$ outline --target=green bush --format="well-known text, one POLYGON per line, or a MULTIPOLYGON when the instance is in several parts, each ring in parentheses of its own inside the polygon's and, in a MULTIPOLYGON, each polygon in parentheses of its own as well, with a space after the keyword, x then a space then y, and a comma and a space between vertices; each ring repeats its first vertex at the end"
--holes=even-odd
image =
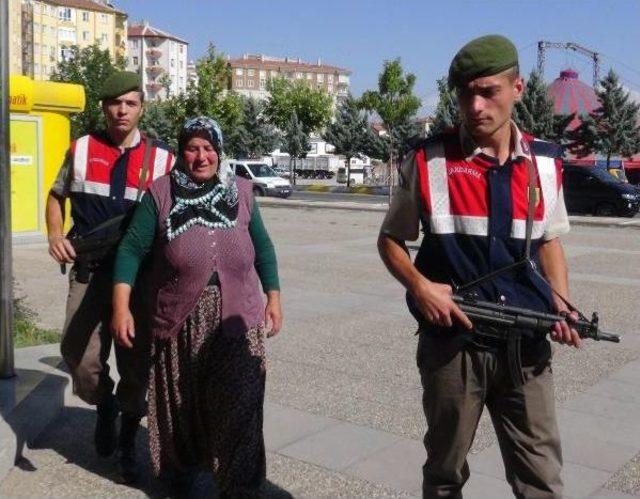
POLYGON ((60 335, 57 331, 41 329, 36 326, 35 321, 35 313, 25 307, 19 300, 15 300, 14 305, 14 347, 17 348, 45 344, 58 343, 60 340, 60 335))

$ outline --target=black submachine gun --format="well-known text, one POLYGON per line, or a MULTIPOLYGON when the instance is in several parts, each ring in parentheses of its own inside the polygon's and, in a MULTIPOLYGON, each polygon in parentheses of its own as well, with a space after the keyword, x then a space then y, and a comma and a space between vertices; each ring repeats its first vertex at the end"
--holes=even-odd
MULTIPOLYGON (((554 314, 544 313, 522 308, 488 302, 458 295, 454 295, 453 300, 472 321, 481 324, 506 328, 513 328, 524 329, 546 334, 556 322, 568 319, 565 314, 554 314)), ((621 336, 603 331, 599 328, 598 315, 594 312, 590 321, 581 314, 577 321, 569 320, 570 326, 576 330, 581 338, 619 343, 621 336)))

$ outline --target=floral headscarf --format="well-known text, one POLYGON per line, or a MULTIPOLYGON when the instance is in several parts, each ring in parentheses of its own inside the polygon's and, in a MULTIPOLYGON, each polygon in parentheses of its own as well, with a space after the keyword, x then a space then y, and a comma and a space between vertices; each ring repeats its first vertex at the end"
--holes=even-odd
POLYGON ((167 228, 167 237, 170 241, 196 224, 202 225, 214 229, 229 229, 235 227, 238 210, 238 192, 235 180, 235 174, 228 165, 223 165, 222 158, 223 137, 218 122, 206 116, 200 116, 186 121, 179 135, 179 157, 175 167, 171 173, 171 182, 175 202, 166 220, 167 228), (184 148, 187 142, 194 136, 204 134, 218 154, 219 161, 218 170, 213 178, 203 183, 195 183, 189 175, 183 158, 184 148))

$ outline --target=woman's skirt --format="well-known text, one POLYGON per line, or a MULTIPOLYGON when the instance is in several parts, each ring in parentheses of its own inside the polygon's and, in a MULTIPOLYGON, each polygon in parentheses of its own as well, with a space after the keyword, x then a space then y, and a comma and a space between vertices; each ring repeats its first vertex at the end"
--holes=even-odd
POLYGON ((254 328, 241 335, 225 335, 221 333, 221 294, 218 286, 208 286, 203 292, 196 306, 175 338, 153 341, 150 379, 148 416, 150 451, 154 471, 157 476, 190 470, 197 466, 212 471, 219 487, 224 491, 257 488, 266 476, 263 433, 263 412, 265 373, 265 356, 262 326, 254 328))

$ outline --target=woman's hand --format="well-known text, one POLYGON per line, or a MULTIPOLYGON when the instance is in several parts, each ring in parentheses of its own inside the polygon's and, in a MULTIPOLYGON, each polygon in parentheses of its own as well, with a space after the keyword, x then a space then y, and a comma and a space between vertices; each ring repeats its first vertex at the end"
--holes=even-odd
POLYGON ((280 291, 269 291, 267 294, 267 303, 265 309, 265 324, 267 332, 267 339, 275 336, 279 333, 282 326, 283 315, 282 313, 280 301, 280 291))
POLYGON ((117 344, 123 347, 129 348, 133 348, 132 340, 135 338, 135 323, 129 307, 130 296, 131 290, 131 286, 125 283, 115 283, 113 290, 113 298, 112 296, 113 309, 112 318, 110 326, 112 336, 117 344))
POLYGON ((129 309, 125 309, 127 310, 115 312, 112 317, 111 326, 111 333, 116 343, 122 347, 133 348, 132 340, 135 338, 135 325, 133 317, 129 309))

